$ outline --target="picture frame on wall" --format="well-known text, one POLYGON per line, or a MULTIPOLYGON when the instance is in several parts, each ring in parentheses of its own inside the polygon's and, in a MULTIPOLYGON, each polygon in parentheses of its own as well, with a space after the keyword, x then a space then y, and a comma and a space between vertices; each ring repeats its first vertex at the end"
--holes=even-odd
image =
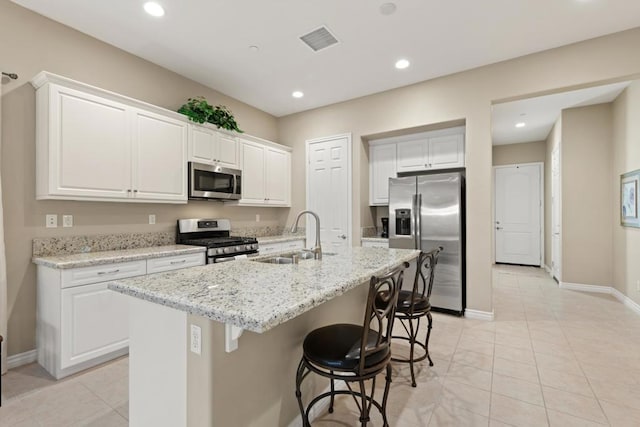
POLYGON ((638 200, 638 191, 640 187, 640 170, 636 170, 621 175, 620 182, 620 207, 621 225, 623 226, 640 228, 640 216, 638 200))

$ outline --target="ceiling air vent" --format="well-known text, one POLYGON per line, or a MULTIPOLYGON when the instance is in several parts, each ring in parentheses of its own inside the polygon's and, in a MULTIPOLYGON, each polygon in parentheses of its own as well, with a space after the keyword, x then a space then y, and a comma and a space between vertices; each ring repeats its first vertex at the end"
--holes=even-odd
POLYGON ((337 38, 325 27, 323 26, 311 32, 300 37, 300 39, 312 49, 316 52, 338 43, 337 38))

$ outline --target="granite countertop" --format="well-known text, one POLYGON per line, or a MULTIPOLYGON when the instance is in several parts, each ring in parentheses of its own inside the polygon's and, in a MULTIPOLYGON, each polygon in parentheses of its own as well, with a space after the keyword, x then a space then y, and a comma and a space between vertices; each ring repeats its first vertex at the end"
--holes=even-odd
POLYGON ((205 247, 181 245, 168 245, 153 247, 132 249, 92 252, 58 256, 35 257, 31 260, 36 264, 58 269, 66 269, 130 261, 196 253, 201 253, 206 251, 205 247))
POLYGON ((388 238, 378 237, 363 237, 362 236, 361 241, 378 242, 388 242, 389 240, 388 238))
POLYGON ((302 235, 280 235, 278 236, 271 236, 257 237, 258 243, 261 244, 277 243, 293 241, 300 240, 304 240, 307 238, 302 235))
POLYGON ((247 260, 208 265, 147 276, 118 280, 109 283, 110 289, 135 297, 259 333, 269 330, 369 280, 372 275, 378 275, 402 263, 418 256, 419 251, 413 250, 355 247, 336 254, 323 253, 323 260, 301 260, 299 264, 279 265, 247 260))

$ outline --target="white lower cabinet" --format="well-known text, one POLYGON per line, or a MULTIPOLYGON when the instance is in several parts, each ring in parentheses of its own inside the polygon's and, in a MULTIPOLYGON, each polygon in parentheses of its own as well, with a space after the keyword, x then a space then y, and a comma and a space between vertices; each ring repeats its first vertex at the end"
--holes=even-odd
POLYGON ((178 269, 205 264, 205 252, 181 255, 68 269, 59 269, 38 265, 37 270, 37 343, 38 363, 57 379, 62 378, 88 368, 128 353, 129 319, 128 297, 108 289, 108 283, 113 280, 178 269))
POLYGON ((304 249, 305 243, 305 239, 300 239, 292 241, 284 242, 262 243, 259 244, 259 254, 262 255, 273 253, 288 251, 292 251, 304 249))
POLYGON ((390 246, 389 245, 388 241, 367 241, 363 240, 361 243, 362 248, 363 247, 378 247, 387 248, 390 246))

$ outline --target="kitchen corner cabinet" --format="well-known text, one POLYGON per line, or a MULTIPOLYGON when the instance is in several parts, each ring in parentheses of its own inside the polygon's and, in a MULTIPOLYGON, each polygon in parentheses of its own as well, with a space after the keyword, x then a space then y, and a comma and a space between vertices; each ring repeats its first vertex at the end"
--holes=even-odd
POLYGON ((57 379, 64 377, 128 353, 129 325, 128 297, 107 288, 109 281, 205 264, 204 252, 158 258, 67 269, 57 269, 41 265, 37 265, 37 351, 38 363, 57 379))
POLYGON ((178 114, 101 89, 48 73, 42 72, 31 81, 36 90, 36 199, 187 203, 187 163, 188 124, 178 114))
POLYGON ((235 204, 245 206, 262 206, 289 207, 291 202, 291 154, 289 148, 277 144, 240 139, 241 167, 243 172, 242 177, 242 198, 235 204))
POLYGON ((369 201, 370 206, 383 205, 388 205, 388 179, 402 173, 428 171, 443 169, 460 168, 465 166, 464 151, 464 127, 456 127, 415 134, 369 141, 370 178, 369 201))
POLYGON ((232 168, 236 169, 240 169, 240 152, 238 138, 205 126, 191 125, 190 130, 189 161, 232 168))

